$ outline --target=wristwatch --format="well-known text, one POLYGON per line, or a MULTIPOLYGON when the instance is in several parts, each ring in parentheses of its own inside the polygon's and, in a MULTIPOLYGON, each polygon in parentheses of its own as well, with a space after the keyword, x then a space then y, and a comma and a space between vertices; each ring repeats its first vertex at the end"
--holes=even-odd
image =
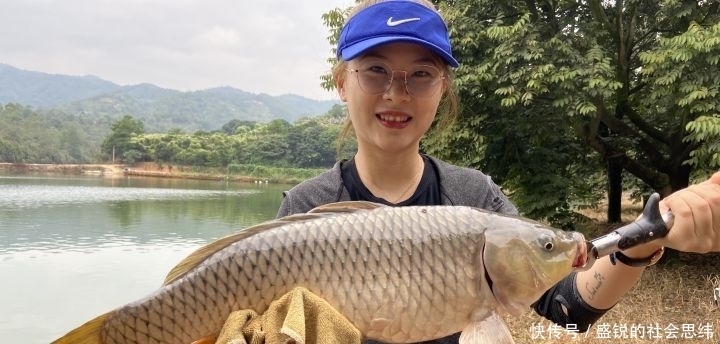
POLYGON ((631 258, 625 255, 620 251, 616 251, 610 255, 610 260, 613 265, 616 265, 616 261, 619 261, 624 264, 628 266, 637 267, 645 267, 655 265, 662 256, 664 252, 664 247, 662 247, 646 258, 631 258))

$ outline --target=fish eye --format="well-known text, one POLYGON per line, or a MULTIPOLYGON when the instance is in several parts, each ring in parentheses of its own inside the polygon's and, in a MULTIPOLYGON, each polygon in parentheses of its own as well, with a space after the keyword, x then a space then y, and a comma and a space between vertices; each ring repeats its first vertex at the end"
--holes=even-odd
POLYGON ((548 235, 541 235, 537 240, 538 244, 547 252, 551 252, 553 251, 555 246, 554 239, 552 236, 548 235))

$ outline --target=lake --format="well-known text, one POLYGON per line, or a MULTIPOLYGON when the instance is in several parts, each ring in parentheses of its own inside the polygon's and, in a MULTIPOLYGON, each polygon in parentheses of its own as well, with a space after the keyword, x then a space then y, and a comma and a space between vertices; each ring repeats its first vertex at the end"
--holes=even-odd
POLYGON ((176 263, 202 245, 230 233, 275 217, 282 194, 290 185, 252 184, 155 178, 86 176, 56 177, 0 174, 0 299, 0 329, 5 343, 48 343, 88 320, 146 295, 160 286, 165 276, 176 263))

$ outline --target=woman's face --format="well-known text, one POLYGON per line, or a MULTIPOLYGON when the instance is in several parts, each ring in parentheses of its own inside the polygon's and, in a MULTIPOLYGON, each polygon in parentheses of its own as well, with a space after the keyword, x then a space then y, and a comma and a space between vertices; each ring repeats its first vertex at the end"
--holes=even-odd
POLYGON ((437 111, 438 106, 446 87, 445 79, 439 77, 444 75, 444 64, 425 47, 412 43, 399 42, 380 46, 348 62, 347 70, 339 79, 337 84, 340 97, 347 105, 350 118, 357 137, 359 150, 373 150, 384 153, 396 153, 406 151, 417 153, 420 140, 430 127, 437 111), (394 71, 392 84, 385 92, 382 82, 394 71), (410 94, 406 89, 405 80, 407 72, 410 94), (378 87, 370 89, 374 85, 378 87), (377 81, 373 83, 368 80, 377 81))

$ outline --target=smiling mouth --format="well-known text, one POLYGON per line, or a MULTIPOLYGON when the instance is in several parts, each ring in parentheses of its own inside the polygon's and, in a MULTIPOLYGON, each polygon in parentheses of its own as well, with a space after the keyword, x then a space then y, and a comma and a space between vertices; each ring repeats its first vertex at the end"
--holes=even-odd
POLYGON ((401 123, 405 123, 409 122, 412 118, 408 116, 395 116, 379 114, 375 116, 382 121, 387 122, 401 123))
POLYGON ((408 123, 412 120, 412 117, 408 116, 394 116, 379 114, 378 114, 374 116, 387 125, 404 125, 408 123))

